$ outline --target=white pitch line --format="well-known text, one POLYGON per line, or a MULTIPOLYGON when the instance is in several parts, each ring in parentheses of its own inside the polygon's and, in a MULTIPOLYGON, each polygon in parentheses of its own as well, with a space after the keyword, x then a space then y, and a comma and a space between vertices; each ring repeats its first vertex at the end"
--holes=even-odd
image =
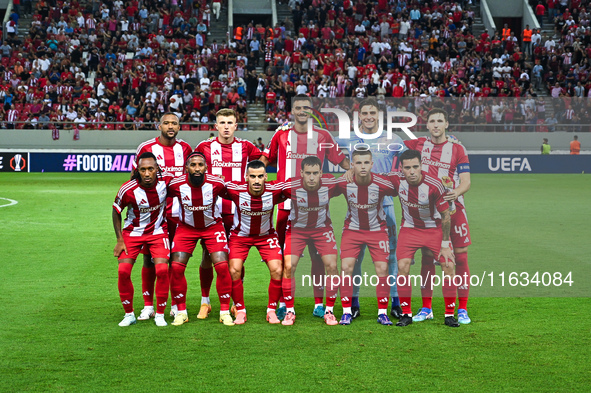
POLYGON ((18 201, 6 198, 0 197, 0 199, 5 200, 10 202, 8 204, 0 205, 0 208, 5 207, 6 207, 18 204, 18 201))

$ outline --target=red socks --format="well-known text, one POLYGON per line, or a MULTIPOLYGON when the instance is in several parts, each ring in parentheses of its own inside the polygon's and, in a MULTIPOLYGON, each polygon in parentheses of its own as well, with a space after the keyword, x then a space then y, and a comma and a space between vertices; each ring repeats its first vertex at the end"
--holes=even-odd
POLYGON ((326 306, 329 307, 334 307, 334 306, 339 288, 337 285, 332 286, 332 282, 330 279, 327 281, 326 294, 326 306))
POLYGON ((169 282, 168 263, 160 263, 155 265, 156 277, 157 277, 155 290, 157 303, 156 308, 156 313, 163 314, 167 303, 169 291, 169 282))
POLYGON ((155 268, 153 267, 150 268, 142 267, 141 273, 142 283, 142 292, 145 306, 153 306, 153 301, 154 287, 156 279, 155 268))
POLYGON ((351 307, 352 299, 353 295, 352 276, 344 276, 340 286, 341 302, 343 308, 351 307))
POLYGON ((325 271, 324 264, 320 256, 317 252, 313 252, 315 253, 311 253, 311 267, 312 283, 314 284, 313 293, 314 291, 315 304, 322 304, 324 297, 324 287, 325 271), (315 285, 315 283, 320 283, 320 285, 315 285))
POLYGON ((199 276, 200 280, 201 290, 202 297, 209 297, 210 291, 214 276, 213 272, 213 268, 202 268, 200 265, 199 270, 199 276))
POLYGON ((268 304, 268 308, 273 309, 277 309, 277 304, 282 294, 282 280, 270 279, 268 291, 268 297, 269 295, 268 304))
POLYGON ((467 252, 465 253, 460 253, 455 255, 456 269, 456 275, 461 276, 461 286, 459 286, 457 291, 458 295, 458 309, 467 309, 467 304, 469 295, 470 287, 470 270, 468 264, 468 256, 467 252))
POLYGON ((449 277, 444 277, 443 281, 442 290, 443 295, 445 304, 445 315, 454 315, 455 309, 456 291, 456 287, 453 283, 453 276, 449 277))
POLYGON ((412 288, 410 280, 409 275, 398 275, 397 279, 399 298, 403 314, 412 315, 411 301, 412 293, 412 288))
POLYGON ((387 310, 390 294, 390 287, 387 282, 388 278, 387 276, 385 277, 378 277, 378 284, 376 287, 376 293, 378 304, 378 310, 387 310))
POLYGON ((285 303, 287 308, 293 308, 295 301, 295 278, 281 278, 282 285, 283 299, 285 303))
POLYGON ((128 263, 118 263, 118 287, 121 301, 125 312, 129 313, 133 312, 133 304, 134 288, 130 277, 133 265, 134 264, 128 263))
MULTIPOLYGON (((216 287, 218 295, 220 302, 220 311, 228 311, 230 308, 230 303, 232 291, 232 282, 227 261, 223 261, 214 265, 215 270, 217 275, 216 283, 216 287)), ((204 269, 207 270, 214 270, 212 269, 204 269)), ((203 287, 202 292, 203 294, 203 287)))
POLYGON ((242 311, 245 309, 244 300, 244 292, 243 283, 241 279, 237 279, 239 280, 233 280, 232 283, 232 298, 236 307, 237 311, 242 311))
POLYGON ((174 300, 180 312, 186 310, 186 303, 187 283, 185 274, 186 266, 178 262, 172 262, 171 271, 172 271, 171 278, 171 284, 170 282, 172 299, 174 300))
POLYGON ((434 258, 430 256, 423 255, 421 262, 421 279, 423 284, 424 284, 421 288, 421 293, 423 305, 424 308, 432 309, 432 304, 433 288, 431 285, 431 277, 436 275, 436 271, 434 263, 434 258))

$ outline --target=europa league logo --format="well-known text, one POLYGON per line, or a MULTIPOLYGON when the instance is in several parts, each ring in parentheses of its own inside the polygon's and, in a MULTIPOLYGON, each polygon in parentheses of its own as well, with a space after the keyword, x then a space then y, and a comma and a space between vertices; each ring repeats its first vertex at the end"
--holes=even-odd
POLYGON ((25 168, 26 164, 26 160, 23 158, 21 154, 16 154, 10 161, 10 165, 13 170, 16 171, 20 171, 25 168))

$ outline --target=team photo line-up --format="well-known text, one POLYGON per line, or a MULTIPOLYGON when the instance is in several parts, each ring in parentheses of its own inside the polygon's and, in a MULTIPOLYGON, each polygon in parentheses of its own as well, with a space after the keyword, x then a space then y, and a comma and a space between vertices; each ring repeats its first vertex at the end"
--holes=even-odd
POLYGON ((376 281, 372 280, 378 304, 377 322, 381 324, 403 326, 433 318, 432 303, 433 285, 424 285, 436 275, 436 265, 441 267, 445 325, 455 327, 472 322, 468 314, 469 280, 454 281, 457 276, 470 277, 467 249, 471 242, 463 194, 470 189, 470 169, 466 149, 458 140, 445 134, 449 125, 447 111, 433 108, 426 117, 429 136, 404 141, 396 135, 374 137, 379 131, 379 105, 375 98, 364 99, 359 105, 359 133, 346 143, 364 143, 363 134, 377 146, 382 143, 399 143, 402 149, 395 151, 381 149, 353 150, 348 158, 340 149, 318 149, 323 144, 343 145, 325 129, 307 125, 313 100, 305 95, 297 95, 292 104, 293 122, 278 127, 266 148, 262 150, 251 142, 234 136, 237 126, 236 113, 231 109, 221 109, 216 115, 217 135, 199 143, 195 149, 178 137, 181 122, 175 113, 164 113, 159 122, 160 135, 138 146, 131 179, 121 186, 113 204, 112 218, 117 241, 113 253, 118 259, 118 288, 125 315, 119 326, 128 326, 153 317, 157 326, 168 326, 164 315, 170 293, 172 325, 179 326, 188 322, 186 267, 200 239, 203 251, 199 272, 202 297, 197 319, 207 319, 211 312, 210 291, 214 278, 219 301, 219 321, 227 327, 248 322, 244 295, 244 263, 252 247, 256 247, 269 270, 268 299, 266 319, 270 324, 293 325, 296 319, 295 301, 295 271, 306 246, 310 255, 314 300, 313 315, 322 318, 327 325, 348 325, 360 315, 359 292, 362 261, 367 247, 374 265, 376 281), (329 211, 329 201, 343 195, 348 206, 338 250, 329 211), (419 248, 421 252, 421 287, 422 305, 414 315, 411 308, 412 289, 410 269, 419 248), (132 267, 140 253, 144 256, 141 274, 144 306, 137 319, 133 307, 134 287, 131 280, 132 267), (325 159, 346 170, 340 178, 322 172, 325 159), (396 195, 401 203, 402 218, 398 231, 393 206, 396 195), (267 181, 267 165, 277 167, 277 181, 267 181), (334 314, 335 300, 340 295, 342 309, 340 321, 334 314), (276 226, 272 221, 277 206, 276 226), (121 215, 127 207, 125 220, 121 215))

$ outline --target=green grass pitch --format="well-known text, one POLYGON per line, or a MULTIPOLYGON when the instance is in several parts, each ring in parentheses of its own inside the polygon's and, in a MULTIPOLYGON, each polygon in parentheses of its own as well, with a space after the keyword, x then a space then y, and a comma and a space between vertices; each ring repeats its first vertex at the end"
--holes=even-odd
MULTIPOLYGON (((443 325, 443 299, 434 299, 435 319, 403 328, 379 326, 375 319, 377 306, 370 290, 361 301, 363 315, 350 326, 329 327, 312 315, 312 298, 297 298, 298 319, 294 327, 270 326, 264 320, 269 273, 254 249, 247 262, 245 288, 249 320, 245 326, 226 327, 217 322, 217 297, 212 289, 213 313, 205 322, 195 318, 200 297, 197 268, 200 258, 192 258, 187 269, 190 322, 180 327, 157 328, 151 320, 124 329, 117 326, 123 315, 117 291, 117 261, 112 255, 115 239, 111 222, 111 202, 127 174, 82 174, 23 173, 0 175, 0 197, 16 200, 18 204, 0 208, 1 252, 0 302, 3 306, 0 327, 0 392, 31 391, 372 391, 398 389, 425 391, 588 391, 591 381, 588 354, 591 347, 590 224, 591 177, 584 175, 473 175, 467 202, 473 243, 468 254, 473 275, 487 274, 489 284, 473 289, 469 307, 473 323, 454 330, 443 325), (571 272, 572 286, 508 285, 510 272, 527 272, 530 277, 537 272, 571 272), (500 274, 505 273, 505 286, 501 287, 500 274)), ((133 271, 136 313, 142 308, 139 264, 133 271)), ((333 222, 339 227, 345 212, 343 199, 332 206, 333 222)), ((420 307, 419 291, 414 290, 413 311, 420 307)), ((305 273, 308 268, 304 259, 297 272, 305 273)), ((338 300, 335 311, 339 318, 341 312, 338 300)), ((418 263, 410 272, 419 274, 418 263)), ((363 263, 371 274, 371 262, 363 263)))

